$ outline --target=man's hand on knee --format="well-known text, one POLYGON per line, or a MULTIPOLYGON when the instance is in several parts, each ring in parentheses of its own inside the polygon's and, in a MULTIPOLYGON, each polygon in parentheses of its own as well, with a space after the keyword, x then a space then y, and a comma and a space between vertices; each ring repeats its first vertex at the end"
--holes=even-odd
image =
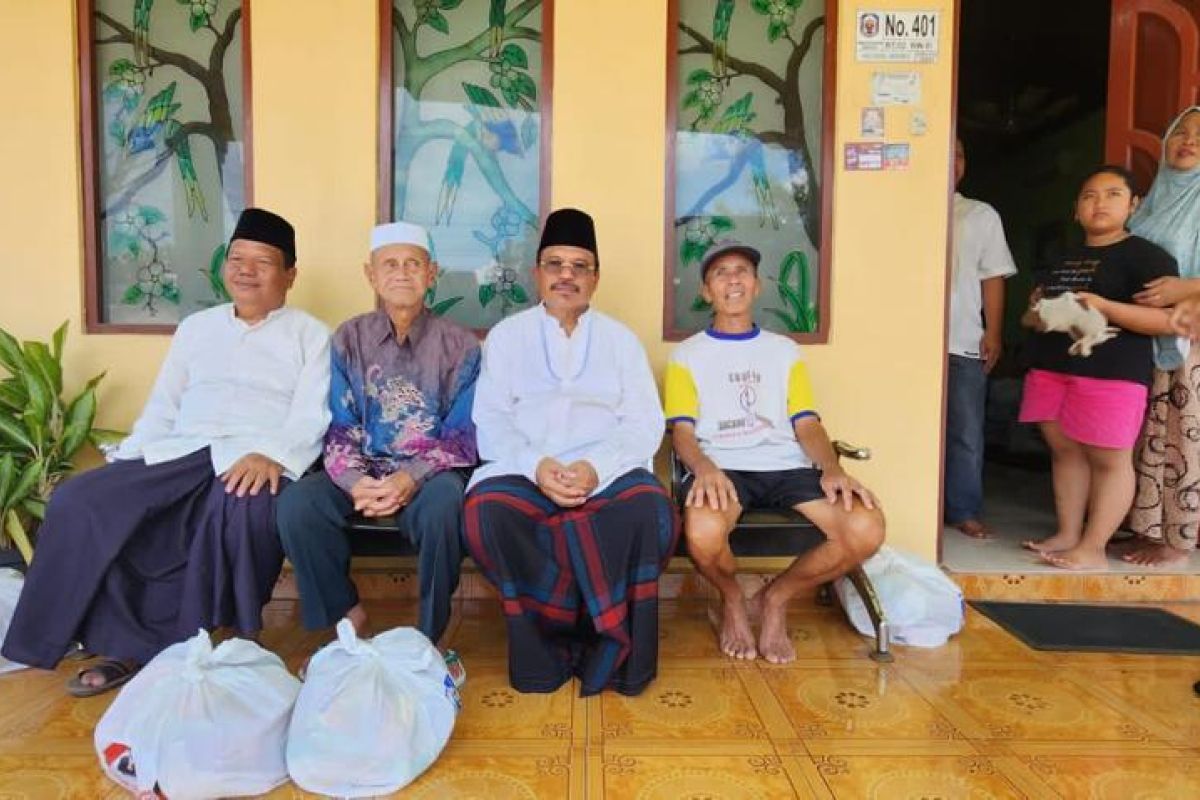
POLYGON ((707 507, 723 512, 737 505, 738 501, 736 490, 732 482, 725 473, 709 460, 706 464, 699 466, 694 474, 694 478, 685 500, 685 506, 700 508, 707 507))
POLYGON ((248 495, 257 496, 264 486, 268 486, 272 495, 278 494, 279 485, 283 474, 283 467, 268 457, 257 453, 250 453, 241 457, 227 470, 219 476, 225 486, 226 493, 242 497, 248 495))
POLYGON ((859 498, 865 507, 872 510, 878 506, 878 502, 873 493, 857 480, 840 469, 823 471, 820 483, 827 499, 831 504, 837 503, 840 496, 844 509, 848 512, 852 510, 855 496, 859 498))

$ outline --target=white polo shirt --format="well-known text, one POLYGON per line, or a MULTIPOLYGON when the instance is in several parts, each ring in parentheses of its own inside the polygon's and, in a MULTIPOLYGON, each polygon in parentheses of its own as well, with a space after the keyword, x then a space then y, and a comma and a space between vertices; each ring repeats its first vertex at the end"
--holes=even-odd
POLYGON ((955 192, 953 208, 953 272, 951 279, 949 338, 949 352, 953 355, 980 358, 980 344, 984 331, 982 317, 982 281, 990 278, 1011 276, 1017 271, 1007 244, 999 215, 990 205, 982 201, 966 198, 955 192))

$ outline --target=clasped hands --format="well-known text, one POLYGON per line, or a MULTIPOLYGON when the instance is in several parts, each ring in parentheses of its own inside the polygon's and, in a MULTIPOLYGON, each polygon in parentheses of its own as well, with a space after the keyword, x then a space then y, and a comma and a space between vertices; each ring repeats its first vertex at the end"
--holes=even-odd
POLYGON ((405 472, 399 471, 382 478, 362 477, 355 483, 350 492, 355 511, 366 517, 380 517, 393 515, 411 501, 417 489, 416 481, 405 472))
POLYGON ((589 496, 596 488, 599 482, 598 476, 593 466, 588 461, 581 460, 565 465, 552 458, 546 457, 539 460, 535 473, 535 481, 538 487, 545 495, 559 506, 568 508, 580 506, 586 502, 589 496))

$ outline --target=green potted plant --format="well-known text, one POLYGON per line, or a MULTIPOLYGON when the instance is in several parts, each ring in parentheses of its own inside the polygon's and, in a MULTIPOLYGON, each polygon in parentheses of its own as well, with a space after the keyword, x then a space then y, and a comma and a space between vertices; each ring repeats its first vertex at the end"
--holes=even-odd
POLYGON ((33 559, 36 527, 43 517, 49 497, 55 486, 75 468, 74 459, 84 445, 90 443, 98 447, 119 440, 122 434, 93 427, 96 410, 95 388, 105 374, 94 376, 69 402, 63 398, 62 354, 68 326, 65 322, 54 333, 50 343, 34 341, 21 342, 0 328, 0 365, 8 376, 0 382, 0 548, 15 546, 27 565, 33 559))

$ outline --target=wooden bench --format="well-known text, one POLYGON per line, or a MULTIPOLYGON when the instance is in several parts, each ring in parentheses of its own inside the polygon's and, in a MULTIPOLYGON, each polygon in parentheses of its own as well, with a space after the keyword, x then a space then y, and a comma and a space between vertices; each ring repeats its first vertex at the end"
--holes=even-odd
MULTIPOLYGON (((815 526, 799 513, 762 509, 749 509, 742 515, 729 540, 736 557, 794 557, 820 544, 824 538, 815 526)), ((400 534, 394 517, 369 518, 355 515, 347 523, 353 555, 361 557, 391 557, 416 556, 415 550, 406 538, 400 534)), ((876 644, 871 653, 871 659, 884 662, 892 661, 889 629, 876 593, 868 577, 861 568, 855 568, 847 577, 865 604, 875 630, 876 644)), ((677 503, 682 504, 681 484, 684 476, 683 471, 672 453, 670 458, 671 470, 671 494, 677 503)), ((834 443, 839 456, 857 460, 867 460, 871 451, 838 441, 834 443)), ((818 601, 828 605, 833 602, 834 594, 830 585, 824 585, 818 593, 818 601)), ((688 555, 685 537, 680 535, 676 555, 683 557, 688 555)))

